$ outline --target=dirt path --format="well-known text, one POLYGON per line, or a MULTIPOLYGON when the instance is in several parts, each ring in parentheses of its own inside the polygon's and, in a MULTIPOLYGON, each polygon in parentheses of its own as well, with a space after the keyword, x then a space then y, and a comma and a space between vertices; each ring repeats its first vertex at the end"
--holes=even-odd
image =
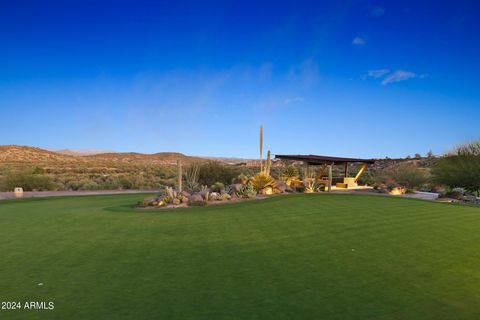
MULTIPOLYGON (((50 191, 28 192, 24 192, 24 198, 42 197, 63 196, 70 196, 91 195, 99 195, 120 194, 124 194, 147 193, 157 193, 160 191, 154 190, 101 190, 97 191, 50 191)), ((0 200, 5 199, 14 199, 16 195, 12 192, 0 192, 0 200)))

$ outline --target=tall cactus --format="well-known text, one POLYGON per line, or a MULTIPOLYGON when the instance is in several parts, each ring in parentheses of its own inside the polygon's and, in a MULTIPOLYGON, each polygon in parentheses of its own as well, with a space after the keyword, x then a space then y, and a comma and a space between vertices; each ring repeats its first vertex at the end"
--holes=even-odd
POLYGON ((268 150, 267 155, 267 157, 265 169, 265 174, 268 176, 270 176, 271 160, 271 154, 270 150, 268 150))
POLYGON ((263 152, 263 127, 261 124, 260 129, 260 172, 263 172, 263 162, 262 158, 263 152))
POLYGON ((183 178, 182 169, 182 164, 181 160, 177 160, 177 176, 178 192, 182 192, 182 182, 183 178))

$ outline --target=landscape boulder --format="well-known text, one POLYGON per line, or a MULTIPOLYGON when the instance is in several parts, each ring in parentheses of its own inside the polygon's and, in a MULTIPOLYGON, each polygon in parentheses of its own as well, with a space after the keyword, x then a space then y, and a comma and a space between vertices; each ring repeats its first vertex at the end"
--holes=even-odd
POLYGON ((192 194, 189 198, 189 200, 190 202, 203 201, 203 198, 201 194, 197 193, 196 194, 192 194))
POLYGON ((220 200, 220 194, 216 192, 211 192, 209 195, 209 200, 220 200))
POLYGON ((286 183, 285 183, 281 180, 276 180, 276 188, 280 193, 284 193, 287 189, 288 187, 286 183))
POLYGON ((475 195, 471 194, 465 194, 464 199, 465 202, 472 203, 476 203, 477 201, 477 199, 475 195))
POLYGON ((191 196, 192 195, 188 192, 183 190, 183 191, 179 193, 185 197, 187 197, 187 198, 191 196))

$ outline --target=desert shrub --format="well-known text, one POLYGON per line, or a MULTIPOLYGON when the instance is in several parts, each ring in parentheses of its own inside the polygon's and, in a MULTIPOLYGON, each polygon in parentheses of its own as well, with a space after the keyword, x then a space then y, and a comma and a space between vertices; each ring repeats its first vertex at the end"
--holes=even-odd
POLYGON ((212 185, 210 189, 215 192, 220 192, 225 189, 225 185, 224 184, 220 182, 216 182, 216 183, 212 185))
POLYGON ((91 180, 83 180, 81 185, 79 189, 77 190, 98 190, 99 188, 99 186, 95 181, 91 180))
POLYGON ((231 184, 238 175, 240 171, 238 167, 231 166, 222 164, 216 161, 210 161, 205 163, 200 166, 199 176, 198 180, 200 184, 207 185, 211 185, 216 182, 220 182, 224 184, 231 184))
POLYGON ((400 187, 405 187, 412 190, 420 188, 430 180, 430 175, 428 169, 418 167, 416 163, 406 162, 404 163, 394 164, 387 167, 372 174, 369 178, 373 182, 372 184, 377 187, 385 186, 389 189, 400 187))
POLYGON ((293 184, 297 184, 299 180, 299 174, 297 169, 293 166, 289 166, 283 171, 282 176, 282 180, 289 186, 293 184))
POLYGON ((15 187, 22 187, 26 191, 44 191, 55 190, 57 186, 51 176, 39 174, 35 174, 28 172, 10 172, 5 175, 1 184, 1 188, 5 191, 13 191, 15 187))
POLYGON ((446 185, 452 188, 461 187, 471 192, 476 192, 478 197, 480 194, 480 139, 479 141, 462 146, 457 148, 455 152, 439 159, 432 170, 433 175, 436 182, 446 185))

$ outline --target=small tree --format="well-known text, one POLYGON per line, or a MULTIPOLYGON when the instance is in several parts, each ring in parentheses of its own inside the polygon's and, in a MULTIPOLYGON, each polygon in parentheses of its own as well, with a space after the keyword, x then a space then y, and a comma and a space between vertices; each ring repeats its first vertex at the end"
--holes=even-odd
POLYGON ((421 159, 421 155, 418 153, 416 153, 415 156, 416 159, 421 159))

